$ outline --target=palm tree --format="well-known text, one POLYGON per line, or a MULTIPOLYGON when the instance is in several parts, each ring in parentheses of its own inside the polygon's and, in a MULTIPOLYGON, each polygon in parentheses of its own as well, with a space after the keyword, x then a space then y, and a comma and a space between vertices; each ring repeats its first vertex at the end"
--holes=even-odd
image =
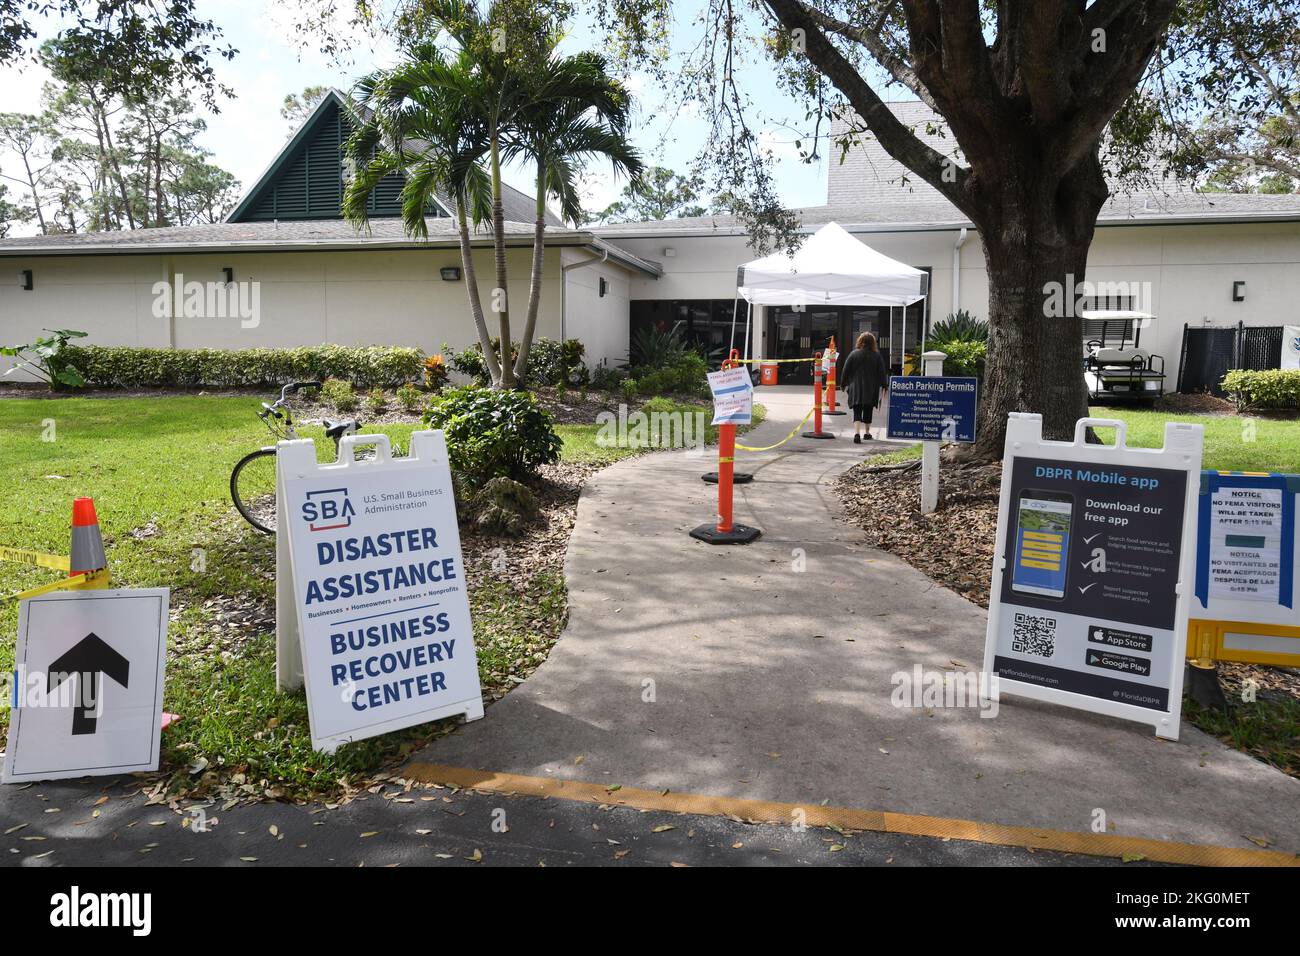
POLYGON ((398 173, 405 177, 401 196, 403 225, 408 235, 423 239, 429 235, 425 215, 444 195, 454 205, 465 284, 473 321, 493 385, 501 383, 503 369, 488 332, 474 266, 469 223, 479 224, 491 216, 491 188, 480 161, 487 147, 487 130, 476 111, 479 78, 467 51, 449 60, 431 43, 410 48, 406 58, 393 69, 371 73, 356 84, 350 111, 354 129, 345 145, 345 152, 355 172, 344 193, 343 214, 361 227, 368 225, 367 201, 381 180, 398 173))
POLYGON ((616 175, 639 176, 644 164, 626 137, 632 102, 623 85, 608 74, 604 57, 589 52, 562 58, 553 53, 560 36, 551 37, 551 52, 544 67, 530 78, 531 97, 514 122, 506 155, 532 161, 536 167, 536 199, 529 299, 522 339, 514 370, 515 378, 523 379, 535 329, 540 300, 544 255, 546 199, 555 198, 563 219, 576 225, 584 218, 576 183, 579 170, 593 159, 607 159, 616 175))
POLYGON ((493 0, 484 15, 471 0, 423 0, 413 35, 445 34, 456 50, 449 55, 429 41, 409 45, 399 66, 372 74, 358 84, 353 119, 357 128, 345 147, 358 172, 345 192, 344 213, 351 221, 366 223, 366 199, 387 174, 404 174, 403 219, 408 235, 428 236, 424 216, 433 198, 445 192, 456 204, 464 276, 476 327, 494 385, 513 389, 527 367, 540 299, 547 197, 556 198, 566 219, 576 223, 582 218, 575 181, 581 164, 593 158, 606 158, 618 173, 639 174, 643 164, 625 137, 631 101, 623 86, 607 74, 604 58, 589 53, 563 58, 556 53, 561 36, 544 5, 517 0, 493 0), (515 363, 510 361, 511 334, 501 169, 510 159, 531 162, 538 168, 532 270, 523 341, 515 363), (490 218, 495 270, 492 310, 497 312, 500 354, 493 347, 487 328, 471 259, 469 222, 478 225, 490 218))

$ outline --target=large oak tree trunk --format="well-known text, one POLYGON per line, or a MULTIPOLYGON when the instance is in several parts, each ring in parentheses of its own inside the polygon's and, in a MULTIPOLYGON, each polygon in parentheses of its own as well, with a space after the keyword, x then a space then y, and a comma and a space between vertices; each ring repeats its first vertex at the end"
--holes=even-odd
POLYGON ((1087 405, 1082 366, 1082 325, 1077 315, 1047 316, 1045 288, 1054 283, 1064 287, 1070 275, 1081 282, 1087 259, 1087 246, 1055 250, 1049 259, 1017 247, 986 244, 989 291, 989 343, 974 453, 982 457, 1001 458, 1008 411, 1032 411, 1042 413, 1044 436, 1063 440, 1071 436, 1077 419, 1086 415, 1087 405))
POLYGON ((989 342, 976 443, 971 452, 981 457, 1002 457, 1008 412, 1040 412, 1045 437, 1063 440, 1073 437, 1076 420, 1087 415, 1087 394, 1083 373, 1083 334, 1077 304, 1079 284, 1085 280, 1088 252, 1094 234, 1096 218, 1108 192, 1099 162, 1089 157, 1062 178, 1050 172, 1009 166, 996 201, 990 202, 976 219, 984 246, 989 284, 989 342))

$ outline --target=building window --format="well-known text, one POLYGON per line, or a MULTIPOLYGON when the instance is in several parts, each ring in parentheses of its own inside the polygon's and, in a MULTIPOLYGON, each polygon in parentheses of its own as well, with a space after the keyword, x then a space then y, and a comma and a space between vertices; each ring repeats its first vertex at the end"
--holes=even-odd
MULTIPOLYGON (((687 343, 703 351, 712 367, 719 365, 732 345, 744 355, 746 351, 746 330, 749 306, 745 301, 733 304, 733 300, 633 300, 630 309, 630 333, 635 344, 640 329, 653 328, 663 334, 675 332, 687 343), (735 325, 733 338, 733 311, 735 325)), ((639 362, 640 356, 632 355, 629 359, 634 366, 639 362)))

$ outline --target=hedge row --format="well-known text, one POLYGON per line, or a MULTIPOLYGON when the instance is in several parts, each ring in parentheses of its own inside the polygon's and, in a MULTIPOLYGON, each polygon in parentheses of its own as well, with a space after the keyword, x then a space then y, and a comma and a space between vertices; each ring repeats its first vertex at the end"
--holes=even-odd
POLYGON ((320 380, 332 377, 348 381, 358 388, 391 387, 422 380, 424 355, 419 348, 370 346, 354 347, 329 345, 286 349, 260 348, 240 350, 200 349, 171 349, 93 346, 69 347, 65 352, 68 363, 80 370, 88 385, 102 387, 268 387, 295 381, 320 380))
POLYGON ((1264 409, 1271 408, 1279 409, 1300 407, 1300 369, 1279 369, 1260 370, 1233 370, 1227 373, 1222 382, 1223 390, 1234 395, 1239 406, 1264 409))

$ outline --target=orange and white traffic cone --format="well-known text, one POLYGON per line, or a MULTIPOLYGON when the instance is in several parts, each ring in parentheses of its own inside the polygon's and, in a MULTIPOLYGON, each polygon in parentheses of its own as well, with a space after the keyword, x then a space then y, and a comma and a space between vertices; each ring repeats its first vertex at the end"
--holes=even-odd
POLYGON ((104 570, 107 565, 105 551, 93 501, 91 497, 81 497, 74 500, 73 507, 69 574, 92 573, 104 570))

